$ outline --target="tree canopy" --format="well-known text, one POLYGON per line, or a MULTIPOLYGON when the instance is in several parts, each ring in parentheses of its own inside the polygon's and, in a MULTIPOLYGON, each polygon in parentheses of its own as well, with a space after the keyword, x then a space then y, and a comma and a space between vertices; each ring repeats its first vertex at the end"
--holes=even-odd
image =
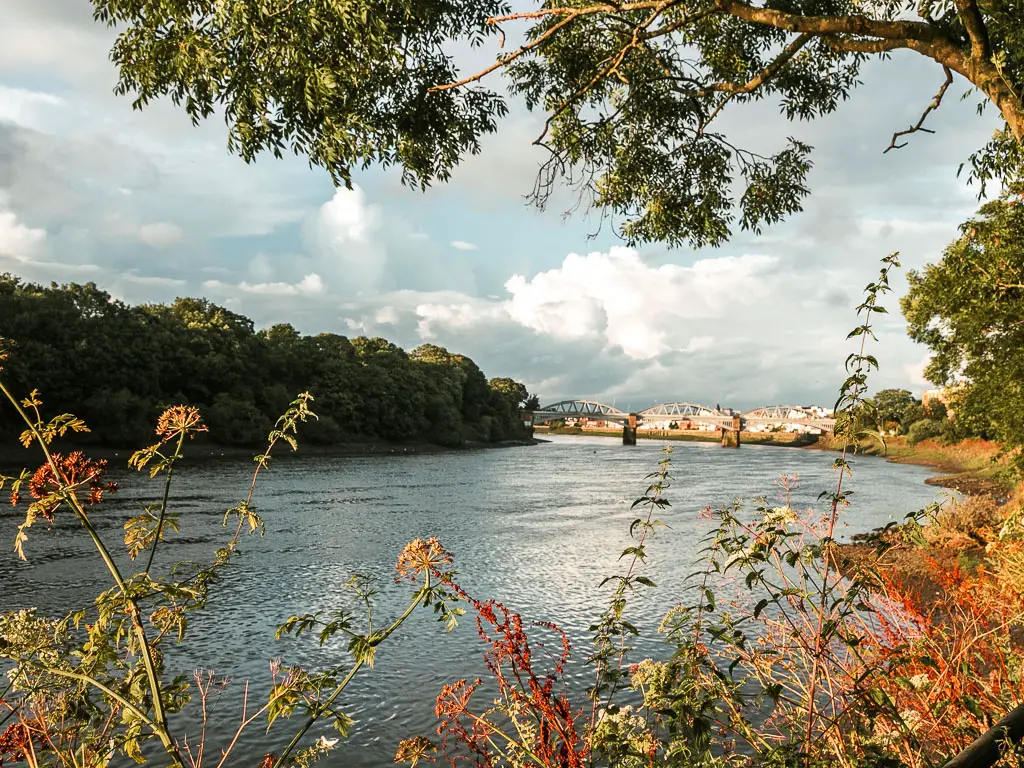
POLYGON ((909 390, 899 389, 885 389, 880 391, 871 399, 876 416, 879 428, 883 428, 888 423, 894 422, 902 426, 905 420, 905 415, 917 402, 909 390))
POLYGON ((404 182, 422 187, 447 177, 461 157, 479 150, 481 136, 495 131, 508 106, 492 73, 505 72, 510 90, 547 118, 537 143, 549 150, 532 197, 542 207, 559 181, 575 185, 603 210, 618 216, 626 240, 719 245, 736 226, 754 231, 801 209, 812 148, 794 138, 767 154, 740 146, 718 129, 721 113, 752 100, 775 99, 786 120, 810 120, 835 111, 855 87, 864 61, 908 49, 935 62, 938 94, 923 93, 921 121, 894 135, 890 148, 900 147, 908 134, 920 130, 958 75, 1001 113, 1005 129, 970 158, 972 176, 983 182, 1017 173, 1024 161, 1024 5, 1021 0, 770 0, 754 4, 738 0, 546 0, 525 11, 502 0, 395 0, 386 4, 368 0, 92 0, 96 19, 120 30, 111 54, 120 74, 117 91, 134 96, 136 108, 168 96, 197 122, 223 110, 231 149, 250 162, 262 152, 300 154, 329 171, 336 183, 350 184, 353 170, 376 163, 401 166, 404 182), (454 52, 460 44, 495 47, 496 61, 478 72, 461 71, 454 52), (504 49, 506 31, 525 42, 504 49))
MULTIPOLYGON (((199 405, 214 440, 223 444, 252 445, 263 441, 272 423, 299 391, 310 391, 316 398, 315 408, 320 418, 305 429, 308 440, 322 445, 367 438, 458 445, 468 440, 485 442, 526 437, 519 413, 527 388, 507 377, 488 381, 474 361, 435 345, 423 345, 409 353, 382 338, 350 338, 328 333, 305 337, 287 323, 256 331, 252 320, 203 299, 180 298, 168 305, 127 306, 92 283, 42 286, 0 274, 0 317, 4 317, 2 332, 11 350, 2 375, 22 395, 38 387, 49 412, 72 412, 87 420, 94 439, 117 447, 145 443, 161 410, 173 404, 199 405)), ((0 408, 0 432, 21 431, 13 413, 0 408)))
MULTIPOLYGON (((934 383, 949 387, 953 419, 964 431, 992 436, 1009 449, 1024 447, 1024 241, 1024 207, 1019 188, 1013 188, 1000 198, 982 206, 977 216, 961 226, 961 236, 946 248, 940 261, 919 272, 908 273, 910 288, 902 303, 910 337, 928 346, 933 355, 924 373, 934 383)), ((1017 455, 1018 464, 1024 469, 1024 457, 1017 455)))

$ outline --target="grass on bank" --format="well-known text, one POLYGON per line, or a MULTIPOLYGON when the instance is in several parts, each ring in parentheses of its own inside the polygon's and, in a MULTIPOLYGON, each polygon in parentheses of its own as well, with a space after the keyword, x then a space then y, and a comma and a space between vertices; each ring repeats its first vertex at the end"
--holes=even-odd
MULTIPOLYGON (((973 437, 951 445, 932 438, 913 445, 903 436, 888 438, 884 447, 874 440, 863 440, 858 450, 865 455, 885 455, 890 461, 931 466, 943 473, 928 479, 928 483, 959 491, 964 497, 949 500, 930 523, 919 529, 905 527, 855 536, 853 544, 843 547, 852 564, 868 559, 880 541, 901 542, 889 557, 877 564, 888 579, 914 592, 926 603, 948 599, 947 593, 953 585, 948 574, 962 574, 964 578, 988 580, 997 591, 1014 596, 1014 604, 1024 596, 1024 545, 1021 540, 1024 485, 1013 475, 1005 455, 997 444, 973 437)), ((829 448, 831 440, 825 439, 815 447, 829 448)))
MULTIPOLYGON (((953 444, 947 444, 937 439, 930 439, 911 445, 906 436, 887 437, 883 447, 875 438, 862 439, 856 451, 864 455, 884 456, 895 463, 909 463, 933 467, 942 474, 928 480, 930 484, 950 488, 969 495, 992 495, 1007 501, 1014 490, 1015 480, 998 444, 978 438, 969 438, 953 444)), ((841 450, 840 440, 825 435, 814 447, 830 450, 841 450)))

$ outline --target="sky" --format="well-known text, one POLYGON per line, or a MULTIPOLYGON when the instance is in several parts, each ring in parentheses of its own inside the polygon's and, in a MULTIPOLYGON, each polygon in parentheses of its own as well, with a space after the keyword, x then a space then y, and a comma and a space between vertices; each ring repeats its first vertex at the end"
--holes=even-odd
MULTIPOLYGON (((634 411, 655 403, 679 401, 744 408, 778 403, 831 405, 836 398, 863 288, 877 276, 880 257, 899 250, 905 272, 935 261, 977 206, 976 191, 957 178, 957 166, 997 128, 993 109, 980 118, 959 80, 929 122, 936 134, 916 134, 904 150, 883 154, 893 132, 915 122, 944 79, 939 66, 909 52, 864 67, 861 86, 836 114, 812 123, 787 123, 769 101, 723 114, 730 137, 771 148, 793 135, 815 147, 804 211, 756 236, 738 231, 728 244, 716 249, 626 247, 610 228, 580 214, 564 217, 558 204, 541 213, 525 202, 541 157, 531 143, 542 121, 516 102, 498 134, 484 139, 484 152, 463 162, 450 182, 422 193, 401 187, 397 174, 376 169, 355 174, 353 190, 334 189, 327 174, 298 158, 262 158, 250 166, 227 152, 225 124, 216 118, 196 127, 169 102, 133 112, 130 98, 113 95, 116 73, 107 56, 115 33, 93 22, 86 0, 4 0, 0 7, 0 270, 34 282, 91 282, 132 304, 200 295, 252 318, 259 328, 287 321, 304 333, 382 336, 409 349, 427 341, 470 356, 491 376, 514 376, 545 402, 586 397, 634 411)), ((901 387, 920 393, 927 351, 908 340, 897 304, 906 282, 900 273, 877 327, 879 370, 870 388, 901 387)))

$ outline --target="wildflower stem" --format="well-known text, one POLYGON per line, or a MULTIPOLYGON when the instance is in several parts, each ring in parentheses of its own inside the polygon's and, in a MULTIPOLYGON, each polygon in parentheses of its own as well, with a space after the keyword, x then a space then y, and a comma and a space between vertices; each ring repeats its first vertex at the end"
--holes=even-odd
POLYGON ((152 729, 154 733, 160 736, 162 727, 129 701, 99 681, 87 675, 56 668, 45 668, 46 673, 83 682, 96 688, 118 703, 152 729))
MULTIPOLYGON (((828 594, 828 582, 832 557, 830 548, 823 553, 823 568, 814 639, 814 650, 812 658, 812 666, 807 697, 808 715, 805 736, 805 751, 804 760, 805 768, 810 767, 810 751, 816 712, 815 705, 816 687, 820 664, 822 638, 821 637, 828 594)), ((831 504, 826 540, 831 544, 838 512, 839 502, 843 480, 846 470, 846 457, 850 440, 845 440, 841 455, 841 464, 834 497, 831 504)), ((866 334, 862 336, 861 354, 863 354, 866 338, 866 334)))
MULTIPOLYGON (((643 498, 648 510, 642 525, 642 531, 625 576, 621 578, 611 601, 610 612, 621 611, 625 604, 625 596, 627 587, 630 583, 649 531, 653 528, 653 514, 661 504, 664 492, 669 486, 671 479, 669 472, 671 458, 667 456, 659 462, 659 470, 647 477, 656 481, 650 484, 643 498)), ((590 727, 593 728, 596 722, 600 691, 610 665, 607 658, 599 658, 597 664, 596 677, 591 704, 590 727)), ((616 659, 616 670, 620 672, 626 652, 626 636, 622 633, 616 659)), ((610 686, 604 708, 608 707, 618 689, 617 676, 610 686)), ((670 449, 666 448, 663 453, 670 453, 670 449)), ((589 763, 593 766, 593 754, 589 763)))
MULTIPOLYGON (((300 741, 308 731, 320 718, 323 713, 329 711, 333 703, 365 664, 365 659, 358 659, 348 673, 323 704, 319 705, 292 739, 273 765, 273 768, 281 768, 300 741)), ((390 636, 407 620, 429 592, 430 586, 430 574, 428 570, 423 588, 418 591, 414 599, 399 618, 386 628, 368 638, 368 643, 371 648, 376 647, 390 636)))
POLYGON ((856 332, 860 332, 861 342, 857 355, 850 360, 856 360, 856 367, 851 377, 848 398, 845 386, 842 399, 846 400, 851 419, 848 425, 838 466, 840 472, 832 498, 823 554, 823 568, 814 636, 814 650, 807 694, 807 718, 804 747, 804 767, 810 768, 812 738, 816 717, 815 701, 823 651, 822 638, 829 591, 829 580, 833 558, 834 532, 842 497, 843 478, 849 471, 847 458, 852 439, 857 437, 852 420, 856 415, 856 405, 860 402, 865 380, 865 367, 871 368, 869 360, 864 354, 868 337, 872 335, 869 324, 878 294, 888 291, 888 271, 893 266, 900 266, 895 254, 884 259, 878 282, 869 286, 867 290, 867 298, 860 308, 864 310, 864 322, 856 332))
MULTIPOLYGON (((479 725, 485 729, 502 737, 508 745, 514 746, 520 750, 537 765, 542 766, 548 765, 538 757, 527 745, 525 740, 513 738, 488 720, 484 718, 467 711, 466 714, 479 725)), ((490 737, 486 737, 489 744, 503 757, 508 761, 510 765, 514 764, 507 754, 498 747, 490 737)))
POLYGON ((144 573, 148 576, 151 569, 157 548, 160 541, 167 511, 172 476, 175 464, 181 458, 183 446, 187 433, 186 429, 182 429, 173 455, 168 463, 166 472, 163 493, 159 513, 159 518, 151 548, 148 557, 144 573))
POLYGON ((15 704, 11 704, 4 700, 7 694, 13 690, 22 671, 19 666, 10 673, 8 685, 0 693, 0 702, 11 709, 8 714, 0 718, 0 727, 6 724, 7 721, 15 716, 23 705, 25 700, 23 699, 15 704))
MULTIPOLYGON (((173 765, 183 768, 181 755, 170 734, 163 705, 159 680, 137 601, 129 596, 125 582, 116 564, 75 494, 71 493, 65 497, 92 541, 117 586, 125 597, 133 630, 146 671, 151 694, 154 716, 153 720, 154 730, 171 759, 173 765)), ((35 438, 43 453, 50 468, 64 489, 69 485, 49 450, 47 443, 36 422, 31 419, 4 383, 0 380, 0 390, 12 404, 35 438)))

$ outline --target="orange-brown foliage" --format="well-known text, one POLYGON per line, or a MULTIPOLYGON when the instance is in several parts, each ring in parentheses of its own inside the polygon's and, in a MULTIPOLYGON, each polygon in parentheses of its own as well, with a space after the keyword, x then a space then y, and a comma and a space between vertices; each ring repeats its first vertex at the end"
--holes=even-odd
POLYGON ((889 697, 904 723, 890 723, 893 729, 910 728, 915 739, 902 741, 901 756, 910 766, 936 756, 956 754, 987 729, 1019 698, 1011 630, 1021 617, 1021 605, 984 566, 971 573, 957 564, 930 560, 930 575, 941 591, 929 590, 926 598, 920 588, 882 576, 888 605, 882 606, 868 640, 887 674, 880 675, 876 682, 889 697))

